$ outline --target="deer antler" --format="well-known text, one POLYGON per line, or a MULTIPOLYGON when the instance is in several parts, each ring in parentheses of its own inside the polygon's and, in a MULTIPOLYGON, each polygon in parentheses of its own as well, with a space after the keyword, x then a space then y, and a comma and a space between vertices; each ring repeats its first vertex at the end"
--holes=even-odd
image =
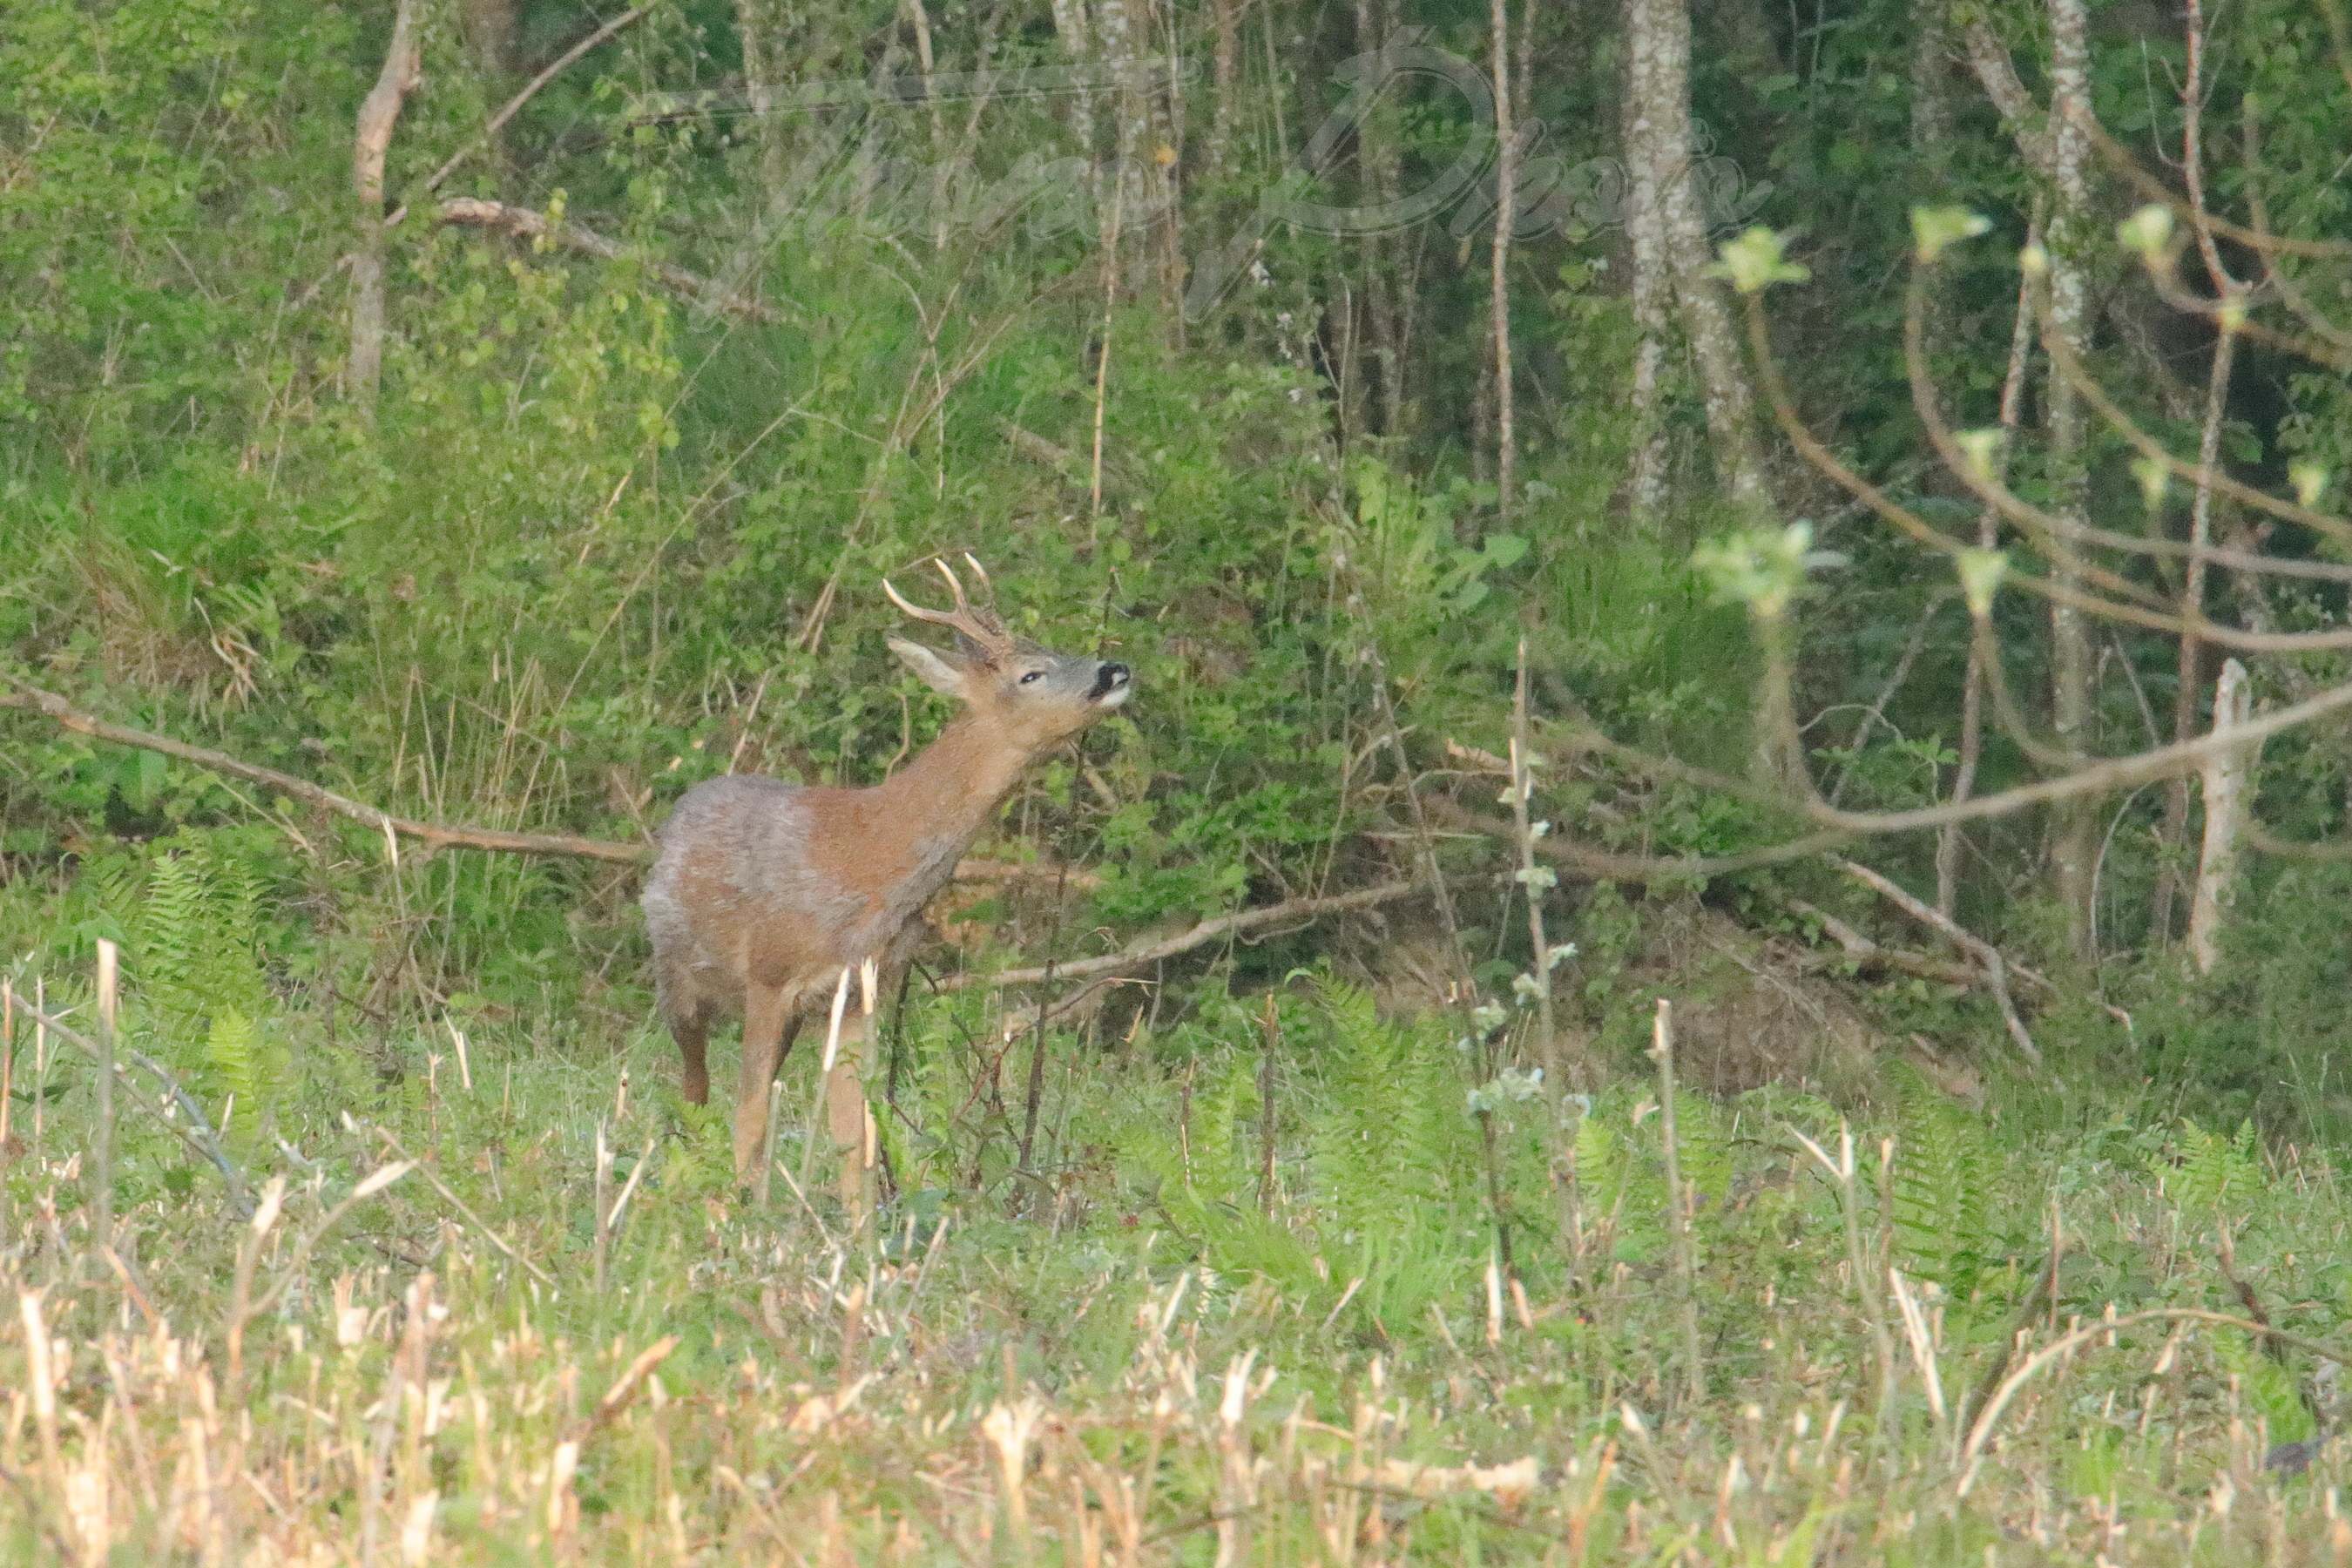
POLYGON ((886 576, 881 584, 886 595, 903 614, 915 620, 944 626, 986 652, 999 655, 1010 648, 1012 638, 992 607, 994 589, 986 571, 970 552, 963 557, 979 582, 985 604, 976 606, 971 603, 957 573, 942 557, 933 556, 931 563, 945 579, 954 598, 951 609, 942 611, 922 607, 904 598, 886 576))

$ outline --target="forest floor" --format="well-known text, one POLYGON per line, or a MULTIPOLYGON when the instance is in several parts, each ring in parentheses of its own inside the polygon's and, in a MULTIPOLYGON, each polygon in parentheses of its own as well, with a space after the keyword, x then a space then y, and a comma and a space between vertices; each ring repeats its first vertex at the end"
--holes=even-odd
POLYGON ((545 1049, 527 1034, 411 1041, 359 1115, 293 1087, 268 1128, 225 1135, 257 1217, 127 1089, 115 1106, 113 1247, 93 1246, 94 1113, 85 1058, 17 1016, 0 1196, 0 1549, 13 1562, 1138 1562, 2307 1563, 2352 1557, 2336 1446, 2285 1449, 2335 1414, 2331 1355, 2352 1286, 2344 1188, 2334 1166, 2131 1105, 2086 1117, 2051 1098, 1998 1094, 1979 1111, 1907 1069, 1849 1142, 1829 1101, 1784 1084, 1674 1096, 1671 1142, 1656 1084, 1633 1080, 1555 1110, 1538 1096, 1470 1115, 1444 1045, 1328 983, 1299 989, 1261 1036, 1239 1011, 1179 1055, 1118 1041, 1048 1061, 1032 1160, 1021 1163, 1024 1042, 977 1075, 917 1040, 889 1150, 908 1188, 852 1231, 802 1148, 814 1051, 788 1064, 770 1202, 741 1198, 730 1180, 725 1110, 679 1104, 667 1042, 653 1031, 545 1049))

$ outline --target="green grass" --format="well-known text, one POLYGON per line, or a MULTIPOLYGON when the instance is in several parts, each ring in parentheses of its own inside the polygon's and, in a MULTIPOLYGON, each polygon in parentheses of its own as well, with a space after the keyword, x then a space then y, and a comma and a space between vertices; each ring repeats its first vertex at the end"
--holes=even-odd
MULTIPOLYGON (((2334 1562, 2351 1543, 2336 1518, 2336 1453, 2294 1479, 2260 1469, 2269 1442, 2305 1436, 2333 1391, 2316 1361, 2210 1323, 2142 1321, 2032 1367, 1969 1456, 1965 1419, 2020 1333, 2019 1369, 2073 1324, 2164 1307, 2242 1311, 2224 1258, 2286 1331, 2331 1340, 2352 1285, 2340 1177, 2323 1159, 2189 1125, 2081 1121, 2028 1097, 1979 1117, 1899 1080, 1889 1121, 1858 1129, 1853 1206, 1867 1279, 1853 1277, 1839 1190, 1794 1134, 1838 1146, 1834 1111, 1789 1089, 1680 1101, 1681 1165, 1692 1192, 1700 1365, 1685 1364, 1654 1092, 1625 1081, 1555 1135, 1540 1101, 1505 1113, 1496 1143, 1516 1268, 1498 1270, 1480 1138, 1445 1032, 1381 1019, 1344 987, 1313 984, 1284 994, 1270 1079, 1255 1009, 1211 1006, 1181 1028, 1102 1042, 1050 1035, 1035 1171, 1013 1170, 1029 1045, 1000 1054, 978 1001, 917 1003, 889 1140, 902 1194, 865 1235, 781 1179, 764 1209, 732 1191, 723 1112, 678 1106, 667 1040, 641 1026, 558 1041, 501 1029, 383 1041, 368 1071, 298 1058, 259 1127, 232 1115, 226 1141, 256 1184, 285 1184, 273 1224, 241 1223, 218 1177, 128 1100, 120 1104, 115 1260, 89 1234, 92 1106, 86 1059, 16 1034, 9 1158, 0 1168, 0 1537, 11 1560, 362 1561, 2157 1563, 2334 1562), (599 1247, 598 1139, 614 1152, 602 1203, 635 1184, 599 1247), (1275 1185, 1262 1193, 1262 1080, 1274 1086, 1275 1185), (35 1318, 50 1340, 51 1414, 26 1340, 35 1318), (2033 1297, 2054 1227, 2063 1246, 2054 1300, 2033 1297), (326 1226, 356 1183, 415 1163, 326 1226), (1891 1397, 1883 1401, 1874 1322, 1892 1347, 1891 1397), (1890 1263, 1919 1312, 1907 1334, 1890 1263)), ((205 1039, 132 994, 126 1043, 201 1068, 205 1039)), ((805 1050, 787 1071, 779 1164, 792 1173, 813 1076, 805 1050)), ((319 1021, 284 1011, 262 1028, 308 1034, 319 1021)), ((51 1004, 79 1000, 77 978, 57 974, 51 1004)))

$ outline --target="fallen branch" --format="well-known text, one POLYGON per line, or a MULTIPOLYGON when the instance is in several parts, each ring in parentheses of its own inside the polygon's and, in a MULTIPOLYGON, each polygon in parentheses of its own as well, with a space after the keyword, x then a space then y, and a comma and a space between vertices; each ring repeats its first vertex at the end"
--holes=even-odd
POLYGON ((1377 907, 1430 890, 1431 884, 1423 879, 1383 883, 1341 894, 1296 899, 1203 921, 1178 934, 1139 943, 1113 953, 991 973, 969 973, 942 977, 936 989, 952 992, 978 985, 1006 986, 1084 979, 1125 972, 1163 961, 1225 938, 1244 936, 1274 925, 1317 919, 1327 915, 1377 907))
POLYGON ((565 835, 544 835, 445 825, 398 816, 304 779, 208 749, 107 721, 76 709, 62 697, 18 682, 16 692, 0 691, 0 707, 41 713, 65 729, 107 742, 159 752, 275 791, 382 832, 418 839, 433 848, 467 847, 497 852, 562 856, 630 864, 649 858, 651 847, 565 835))
POLYGON ((374 1130, 381 1142, 393 1153, 403 1174, 412 1168, 483 1237, 549 1289, 558 1289, 556 1280, 484 1220, 427 1167, 415 1159, 389 1130, 379 1127, 374 1130))
POLYGON ((2044 1061, 2018 1012, 2008 984, 2009 964, 1998 950, 1874 870, 1840 857, 1824 857, 1827 864, 1881 895, 1908 915, 1943 935, 1980 964, 1986 987, 1998 1006, 2009 1034, 2022 1056, 2038 1068, 2044 1061))
MULTIPOLYGON (((431 850, 450 847, 633 864, 650 860, 654 847, 571 835, 527 833, 438 823, 395 816, 376 806, 337 793, 308 780, 206 748, 106 721, 79 710, 62 697, 18 681, 15 691, 0 690, 0 709, 40 713, 67 730, 112 743, 154 752, 285 795, 383 833, 420 840, 431 850)), ((956 880, 983 884, 1052 879, 1084 891, 1101 886, 1098 874, 1047 862, 1013 862, 969 858, 957 863, 956 880)), ((0 672, 0 682, 15 679, 0 672)))
POLYGON ((677 294, 725 314, 764 324, 783 324, 786 315, 764 302, 727 290, 721 285, 679 267, 647 257, 607 237, 570 223, 553 219, 537 210, 484 199, 449 197, 439 204, 436 219, 444 225, 488 230, 527 239, 543 239, 555 246, 606 261, 634 260, 645 268, 649 275, 677 294))
MULTIPOLYGON (((137 1107, 148 1112, 188 1149, 220 1172, 234 1207, 244 1219, 253 1217, 255 1202, 242 1173, 224 1150, 202 1110, 173 1074, 148 1056, 116 1040, 114 1071, 118 1082, 137 1107), (175 1119, 165 1106, 149 1098, 128 1079, 133 1065, 151 1075, 184 1121, 175 1119)), ((37 1009, 18 999, 26 1015, 46 1029, 98 1062, 105 1058, 98 1044, 72 1028, 58 1016, 37 1009)))
MULTIPOLYGON (((1884 945, 1825 910, 1803 899, 1790 897, 1782 900, 1787 910, 1816 923, 1837 945, 1841 952, 1859 968, 1889 970, 1941 984, 1974 990, 1982 984, 1982 972, 1970 965, 1884 945)), ((1834 963, 1823 954, 1822 962, 1834 963)))

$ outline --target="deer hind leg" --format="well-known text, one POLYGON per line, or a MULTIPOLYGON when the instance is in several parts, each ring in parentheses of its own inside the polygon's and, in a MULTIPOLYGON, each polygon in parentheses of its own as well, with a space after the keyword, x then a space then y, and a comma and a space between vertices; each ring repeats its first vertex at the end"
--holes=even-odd
POLYGON ((688 1102, 698 1105, 707 1104, 709 1083, 706 1061, 706 1043, 712 1013, 709 1004, 688 988, 664 981, 657 983, 657 1005, 661 1016, 677 1046, 683 1061, 681 1093, 688 1102))
POLYGON ((735 1172, 739 1183, 750 1178, 760 1162, 768 1130, 770 1089, 799 1025, 782 990, 753 984, 747 989, 742 1033, 742 1044, 734 1120, 735 1172))

